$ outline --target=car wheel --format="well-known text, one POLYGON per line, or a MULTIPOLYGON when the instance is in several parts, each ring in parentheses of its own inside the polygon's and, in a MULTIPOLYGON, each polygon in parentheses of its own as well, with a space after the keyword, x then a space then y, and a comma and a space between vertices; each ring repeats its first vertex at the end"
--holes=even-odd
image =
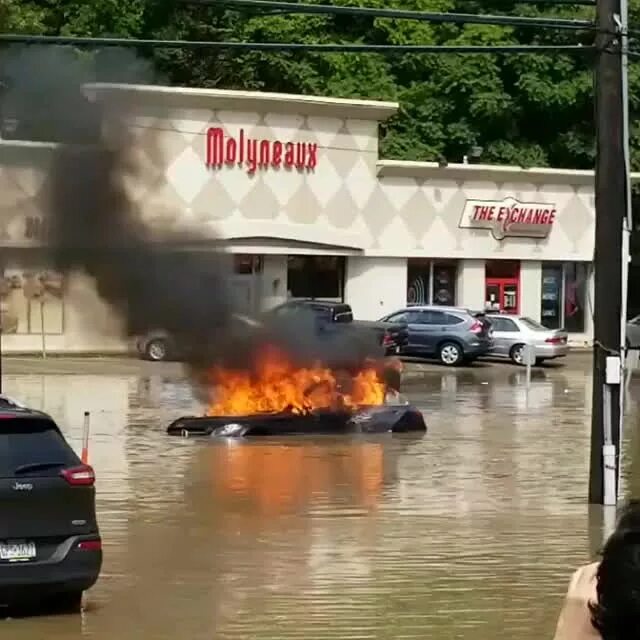
POLYGON ((524 352, 525 344, 517 344, 512 347, 509 355, 512 361, 517 365, 522 366, 524 363, 524 352))
POLYGON ((157 338, 152 340, 146 345, 145 352, 146 358, 153 361, 163 361, 167 359, 168 355, 168 348, 167 343, 165 340, 157 338))
POLYGON ((457 344, 453 342, 446 342, 439 346, 439 358, 442 364, 449 366, 454 366, 459 364, 463 358, 463 353, 461 347, 457 344))

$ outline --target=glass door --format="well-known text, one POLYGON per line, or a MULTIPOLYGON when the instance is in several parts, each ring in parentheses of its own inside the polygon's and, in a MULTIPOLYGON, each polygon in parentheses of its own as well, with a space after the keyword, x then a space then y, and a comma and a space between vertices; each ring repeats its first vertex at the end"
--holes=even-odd
POLYGON ((501 311, 508 314, 517 314, 519 306, 519 299, 518 282, 505 282, 502 284, 501 293, 502 306, 501 311))
POLYGON ((486 285, 485 304, 485 310, 490 311, 497 312, 501 310, 500 308, 501 292, 499 282, 495 282, 487 281, 486 285))
POLYGON ((519 284, 518 280, 509 278, 492 278, 486 280, 485 297, 485 311, 498 312, 510 314, 517 314, 519 311, 519 284))

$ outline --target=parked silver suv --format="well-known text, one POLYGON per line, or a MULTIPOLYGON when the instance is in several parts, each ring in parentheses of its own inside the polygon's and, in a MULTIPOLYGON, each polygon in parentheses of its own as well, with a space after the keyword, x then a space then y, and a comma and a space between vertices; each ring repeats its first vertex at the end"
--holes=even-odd
POLYGON ((380 320, 386 322, 403 322, 407 324, 409 333, 408 344, 402 348, 402 353, 408 355, 438 358, 443 365, 454 366, 464 362, 471 362, 477 358, 487 354, 493 346, 491 325, 486 319, 483 313, 476 313, 462 308, 438 306, 410 306, 388 315, 380 320))

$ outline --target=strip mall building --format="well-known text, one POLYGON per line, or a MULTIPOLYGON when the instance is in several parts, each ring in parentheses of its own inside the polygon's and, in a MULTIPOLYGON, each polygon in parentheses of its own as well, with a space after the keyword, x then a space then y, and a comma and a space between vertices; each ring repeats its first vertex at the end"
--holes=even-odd
MULTIPOLYGON (((594 177, 592 172, 479 165, 394 161, 379 158, 378 126, 397 112, 398 104, 249 92, 97 84, 89 89, 97 99, 126 106, 128 123, 145 170, 130 192, 146 217, 177 211, 205 237, 223 237, 235 258, 235 290, 243 310, 256 311, 295 297, 329 298, 349 302, 357 318, 373 320, 411 303, 429 303, 522 313, 550 327, 566 327, 574 344, 585 344, 591 341, 594 237, 594 177)), ((1 237, 4 275, 2 282, 3 349, 8 352, 51 351, 61 352, 118 351, 124 347, 117 320, 97 298, 91 283, 79 276, 66 283, 48 270, 38 249, 37 228, 45 214, 42 203, 52 145, 5 139, 0 170, 1 237)))

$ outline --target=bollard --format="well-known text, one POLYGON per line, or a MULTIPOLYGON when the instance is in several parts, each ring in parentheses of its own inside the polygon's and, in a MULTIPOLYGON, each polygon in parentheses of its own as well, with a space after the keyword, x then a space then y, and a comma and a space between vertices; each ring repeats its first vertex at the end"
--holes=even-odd
POLYGON ((46 340, 44 318, 44 302, 42 299, 40 302, 40 310, 41 332, 41 348, 42 358, 46 359, 47 356, 46 351, 46 340))
POLYGON ((81 460, 83 464, 88 464, 88 449, 89 441, 90 419, 90 415, 88 411, 85 411, 84 414, 83 437, 81 460))
POLYGON ((603 461, 603 505, 613 506, 617 504, 616 479, 616 448, 613 442, 612 435, 611 412, 611 388, 609 384, 603 384, 603 445, 602 449, 603 461))
POLYGON ((523 350, 523 355, 524 363, 526 367, 526 381, 527 403, 528 404, 529 397, 529 393, 531 382, 531 373, 532 367, 535 362, 535 349, 534 345, 529 344, 525 344, 523 350))
POLYGON ((616 449, 614 445, 610 444, 603 446, 604 485, 604 505, 611 506, 615 506, 617 503, 616 488, 616 449))

